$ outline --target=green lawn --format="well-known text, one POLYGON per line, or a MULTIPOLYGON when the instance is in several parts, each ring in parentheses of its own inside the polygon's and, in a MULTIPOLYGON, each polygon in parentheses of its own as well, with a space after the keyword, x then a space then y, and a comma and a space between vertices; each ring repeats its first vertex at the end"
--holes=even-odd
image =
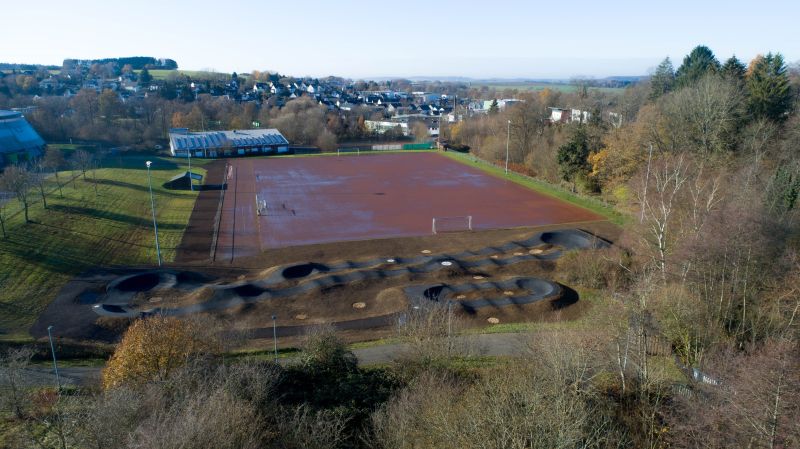
POLYGON ((451 151, 442 153, 446 156, 470 166, 477 168, 494 176, 507 179, 543 194, 548 195, 590 210, 606 218, 615 224, 622 225, 627 218, 611 206, 593 198, 575 194, 555 185, 510 171, 508 175, 504 174, 504 169, 491 164, 472 155, 451 151))
MULTIPOLYGON (((224 77, 226 78, 230 77, 230 73, 205 71, 177 70, 151 69, 153 70, 149 70, 150 75, 156 80, 163 80, 173 73, 178 73, 189 76, 193 79, 208 79, 212 80, 224 77)), ((237 75, 241 77, 246 78, 249 74, 243 73, 237 75)), ((137 74, 141 72, 141 70, 134 70, 137 74)))
MULTIPOLYGON (((48 178, 48 209, 44 209, 38 195, 30 209, 31 223, 24 223, 19 203, 14 199, 5 206, 5 213, 12 216, 7 224, 8 238, 0 237, 0 339, 28 339, 27 330, 69 278, 91 267, 115 265, 154 264, 156 260, 145 160, 153 160, 152 174, 162 255, 165 261, 173 260, 192 210, 197 193, 165 190, 161 184, 187 167, 184 160, 138 156, 110 157, 97 172, 97 195, 92 180, 92 173, 88 171, 86 182, 80 176, 62 187, 64 197, 60 199, 54 177, 48 178)), ((204 174, 203 160, 194 160, 193 171, 204 174)), ((69 170, 58 174, 63 184, 72 174, 69 170)))

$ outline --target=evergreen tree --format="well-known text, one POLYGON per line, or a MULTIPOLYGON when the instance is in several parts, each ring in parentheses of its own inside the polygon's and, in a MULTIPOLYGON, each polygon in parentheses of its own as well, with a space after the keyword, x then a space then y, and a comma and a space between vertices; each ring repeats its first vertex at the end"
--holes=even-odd
POLYGON ((746 73, 746 66, 734 55, 726 61, 721 68, 720 73, 726 78, 733 80, 744 80, 746 73))
POLYGON ((498 99, 494 99, 491 104, 488 112, 489 112, 490 115, 496 115, 499 111, 499 106, 497 100, 498 99))
POLYGON ((152 81, 152 76, 147 69, 148 68, 143 68, 139 74, 139 82, 142 86, 146 87, 149 86, 152 81))
POLYGON ((715 73, 720 69, 720 65, 714 54, 708 47, 700 45, 696 47, 684 58, 683 63, 678 69, 676 73, 676 84, 681 87, 694 83, 709 73, 715 73))
POLYGON ((746 85, 748 93, 748 104, 750 112, 757 118, 766 118, 777 121, 786 119, 792 104, 792 94, 786 66, 780 53, 774 54, 770 53, 765 56, 756 57, 751 63, 747 73, 746 85))
POLYGON ((669 57, 666 57, 657 67, 651 79, 651 90, 650 99, 655 100, 673 89, 675 81, 675 74, 673 65, 669 57))
POLYGON ((579 126, 574 133, 570 140, 559 148, 557 155, 557 161, 559 165, 560 174, 564 180, 573 183, 573 191, 575 188, 576 177, 587 175, 591 167, 588 161, 590 152, 588 135, 584 126, 579 126))

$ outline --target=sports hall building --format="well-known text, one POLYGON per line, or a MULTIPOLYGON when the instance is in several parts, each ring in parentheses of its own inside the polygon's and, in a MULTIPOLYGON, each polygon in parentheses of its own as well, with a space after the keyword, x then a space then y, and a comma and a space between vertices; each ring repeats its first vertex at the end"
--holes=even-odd
POLYGON ((189 132, 187 128, 170 129, 169 138, 171 155, 178 157, 197 157, 208 158, 242 156, 262 154, 285 154, 289 152, 289 144, 285 137, 276 129, 259 129, 203 132, 189 132))

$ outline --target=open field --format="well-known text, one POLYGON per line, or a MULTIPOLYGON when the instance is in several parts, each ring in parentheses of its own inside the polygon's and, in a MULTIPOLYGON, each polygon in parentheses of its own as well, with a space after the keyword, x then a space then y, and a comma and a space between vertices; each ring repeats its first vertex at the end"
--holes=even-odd
MULTIPOLYGON (((153 161, 152 177, 157 206, 160 242, 164 260, 172 261, 187 224, 197 192, 166 191, 161 184, 187 167, 181 162, 157 157, 125 156, 109 158, 97 171, 97 195, 90 171, 85 182, 81 176, 63 186, 63 199, 59 195, 54 176, 48 179, 48 208, 44 210, 41 201, 35 201, 30 208, 31 223, 25 224, 17 202, 13 200, 6 205, 6 213, 12 216, 7 224, 8 238, 0 238, 0 339, 27 339, 27 330, 70 278, 82 271, 96 266, 152 264, 156 262, 145 164, 146 158, 153 161)), ((69 170, 59 174, 62 184, 74 174, 69 170)), ((204 161, 194 161, 193 171, 205 173, 199 165, 204 161)))
MULTIPOLYGON (((230 73, 204 71, 182 70, 180 69, 176 70, 154 69, 149 71, 150 75, 156 80, 163 80, 168 78, 172 74, 180 74, 188 76, 194 79, 211 79, 226 78, 230 77, 230 73)), ((238 76, 246 78, 248 74, 244 73, 238 76)), ((134 70, 137 74, 141 72, 141 70, 134 70)))
MULTIPOLYGON (((471 87, 479 88, 483 86, 499 90, 512 89, 523 91, 540 91, 546 89, 568 93, 577 92, 578 86, 570 84, 564 84, 537 82, 478 82, 476 83, 471 83, 471 87)), ((621 88, 597 87, 591 87, 588 89, 592 90, 610 93, 620 93, 625 89, 621 88)))

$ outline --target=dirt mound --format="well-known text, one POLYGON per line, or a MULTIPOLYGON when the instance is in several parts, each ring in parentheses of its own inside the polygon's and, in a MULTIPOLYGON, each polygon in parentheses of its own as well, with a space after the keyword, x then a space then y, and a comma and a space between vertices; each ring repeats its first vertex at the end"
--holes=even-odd
POLYGON ((142 292, 151 290, 159 284, 161 280, 159 273, 150 272, 152 273, 143 273, 131 276, 123 280, 114 286, 115 288, 124 292, 142 292))
POLYGON ((286 267, 282 272, 282 276, 287 279, 297 279, 309 276, 310 275, 315 272, 328 272, 328 267, 322 264, 314 263, 305 263, 286 267))

